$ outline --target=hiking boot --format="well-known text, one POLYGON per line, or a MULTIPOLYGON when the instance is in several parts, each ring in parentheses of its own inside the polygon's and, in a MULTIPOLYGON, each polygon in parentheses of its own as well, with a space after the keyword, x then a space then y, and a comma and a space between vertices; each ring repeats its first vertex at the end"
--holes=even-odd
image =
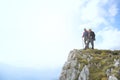
POLYGON ((94 49, 93 46, 92 49, 94 49))

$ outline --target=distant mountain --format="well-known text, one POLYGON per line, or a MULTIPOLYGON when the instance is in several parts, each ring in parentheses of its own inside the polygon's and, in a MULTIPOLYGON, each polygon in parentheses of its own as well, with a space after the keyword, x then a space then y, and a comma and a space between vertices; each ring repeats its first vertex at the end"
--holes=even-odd
POLYGON ((27 68, 23 68, 13 67, 9 65, 4 64, 0 64, 0 80, 57 80, 59 72, 60 72, 60 68, 52 69, 39 69, 27 68))

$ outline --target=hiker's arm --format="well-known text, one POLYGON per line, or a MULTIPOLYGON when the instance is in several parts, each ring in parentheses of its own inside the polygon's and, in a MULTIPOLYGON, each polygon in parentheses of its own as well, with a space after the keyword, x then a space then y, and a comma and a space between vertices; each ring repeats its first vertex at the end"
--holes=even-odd
POLYGON ((84 31, 82 37, 83 39, 84 36, 84 31))

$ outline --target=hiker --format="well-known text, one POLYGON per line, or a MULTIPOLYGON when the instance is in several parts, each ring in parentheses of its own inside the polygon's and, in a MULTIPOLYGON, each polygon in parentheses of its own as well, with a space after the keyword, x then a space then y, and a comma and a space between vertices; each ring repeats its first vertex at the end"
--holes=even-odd
POLYGON ((92 49, 94 49, 94 45, 95 37, 95 33, 90 29, 89 28, 88 36, 88 40, 86 44, 85 49, 89 48, 89 43, 91 43, 92 49))
POLYGON ((84 30, 82 37, 84 40, 84 45, 86 46, 88 38, 88 32, 85 27, 84 30))

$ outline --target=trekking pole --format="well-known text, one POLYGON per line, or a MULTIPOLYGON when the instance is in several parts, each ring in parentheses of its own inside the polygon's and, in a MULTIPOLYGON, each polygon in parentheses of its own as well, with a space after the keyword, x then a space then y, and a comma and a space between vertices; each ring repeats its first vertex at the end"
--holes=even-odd
POLYGON ((82 46, 84 50, 84 41, 82 37, 82 46))

